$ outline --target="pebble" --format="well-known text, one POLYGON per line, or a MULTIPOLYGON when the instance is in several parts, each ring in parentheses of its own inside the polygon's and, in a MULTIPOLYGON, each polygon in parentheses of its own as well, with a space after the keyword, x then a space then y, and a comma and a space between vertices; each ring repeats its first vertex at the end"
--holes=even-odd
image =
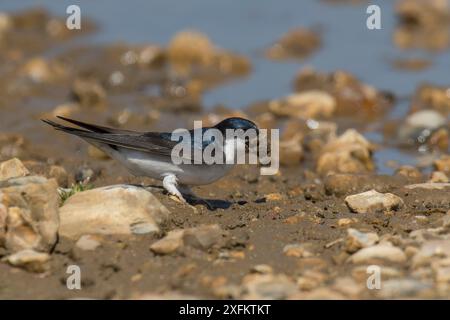
POLYGON ((353 253, 357 251, 362 248, 370 247, 374 245, 379 241, 379 236, 375 233, 364 233, 350 227, 347 231, 347 236, 345 244, 346 252, 353 253))
POLYGON ((428 183, 430 182, 426 183, 413 184, 405 186, 406 189, 421 189, 436 190, 440 190, 448 188, 450 188, 450 183, 428 183))
POLYGON ((345 197, 345 202, 352 211, 356 213, 366 213, 381 209, 385 211, 389 210, 397 210, 403 206, 404 204, 403 200, 399 197, 393 194, 389 193, 380 193, 375 190, 371 190, 369 191, 345 197))
POLYGON ((41 251, 49 251, 53 247, 57 240, 57 235, 59 224, 58 210, 59 204, 59 198, 56 180, 38 176, 25 176, 27 177, 12 178, 6 181, 0 183, 0 231, 0 245, 4 245, 8 252, 12 253, 26 249, 33 249, 41 251))
POLYGON ((87 251, 92 251, 99 247, 101 244, 100 239, 98 236, 90 235, 82 235, 78 240, 75 245, 78 248, 87 251))
POLYGON ((316 165, 317 172, 321 175, 326 175, 334 173, 363 173, 372 171, 375 167, 372 158, 372 153, 373 147, 366 138, 353 129, 349 129, 340 136, 331 140, 323 147, 323 151, 318 158, 316 165))
POLYGON ((17 267, 23 268, 31 272, 41 273, 49 270, 49 266, 48 263, 50 259, 50 255, 46 253, 37 252, 30 249, 26 249, 5 257, 1 260, 7 262, 11 265, 17 267))
POLYGON ((183 240, 184 230, 173 230, 168 233, 165 237, 157 241, 150 246, 150 250, 157 254, 171 254, 177 252, 183 245, 183 240))
POLYGON ((354 264, 369 263, 375 260, 379 259, 391 262, 397 263, 401 263, 406 262, 407 258, 404 252, 400 249, 394 246, 378 244, 380 245, 377 245, 361 249, 348 258, 347 262, 354 263, 354 264))
POLYGON ((89 190, 77 193, 66 200, 64 204, 60 209, 60 235, 70 238, 78 238, 86 234, 107 234, 124 235, 137 234, 156 233, 160 231, 160 225, 166 222, 170 214, 169 210, 160 203, 152 193, 142 188, 128 185, 114 185, 111 186, 89 190))
POLYGON ((306 244, 287 244, 283 249, 283 253, 287 256, 302 258, 306 258, 311 257, 314 255, 309 250, 310 245, 306 244))
POLYGON ((242 294, 241 298, 244 299, 260 300, 265 299, 285 299, 298 292, 297 285, 289 279, 285 274, 250 274, 244 277, 241 290, 242 294))
POLYGON ((427 182, 436 183, 447 183, 450 181, 448 177, 444 172, 440 171, 434 171, 431 176, 429 181, 427 182))
POLYGON ((7 179, 14 178, 23 177, 29 175, 29 171, 28 170, 20 160, 16 158, 13 158, 13 159, 5 161, 0 163, 0 181, 9 180, 7 179))

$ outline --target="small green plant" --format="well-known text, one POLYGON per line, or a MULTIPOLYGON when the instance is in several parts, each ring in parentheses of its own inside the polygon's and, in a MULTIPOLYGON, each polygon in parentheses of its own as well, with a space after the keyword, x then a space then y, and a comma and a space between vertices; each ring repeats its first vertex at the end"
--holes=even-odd
POLYGON ((88 184, 86 184, 79 182, 81 183, 72 184, 71 188, 65 189, 59 189, 59 193, 61 201, 61 204, 64 204, 65 201, 76 193, 81 192, 92 189, 92 185, 88 184))

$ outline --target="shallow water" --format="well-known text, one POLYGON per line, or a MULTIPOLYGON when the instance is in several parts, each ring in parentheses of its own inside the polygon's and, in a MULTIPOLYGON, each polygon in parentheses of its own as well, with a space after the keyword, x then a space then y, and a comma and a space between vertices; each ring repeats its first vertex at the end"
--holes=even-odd
MULTIPOLYGON (((449 85, 450 57, 448 53, 430 54, 419 51, 401 51, 394 46, 391 39, 395 24, 394 1, 378 2, 382 10, 382 30, 369 30, 366 26, 368 2, 357 5, 339 5, 317 0, 253 1, 231 1, 213 2, 206 0, 180 1, 172 0, 142 1, 127 1, 111 0, 76 1, 81 8, 82 17, 89 17, 101 27, 95 33, 72 42, 71 45, 87 42, 96 43, 124 42, 131 43, 153 43, 166 44, 175 33, 184 29, 196 29, 207 34, 216 45, 250 56, 254 69, 248 77, 228 83, 204 95, 204 106, 209 107, 220 104, 235 108, 242 108, 257 100, 278 98, 292 92, 292 80, 297 71, 306 66, 311 66, 322 71, 344 70, 353 73, 363 81, 378 88, 391 91, 400 97, 408 97, 422 81, 443 85, 449 85), (316 27, 323 31, 323 48, 304 61, 273 62, 263 57, 262 50, 290 29, 300 26, 316 27), (430 57, 433 62, 431 68, 418 72, 406 72, 393 69, 389 62, 397 57, 430 57)), ((65 9, 75 1, 35 0, 1 1, 0 10, 13 11, 41 5, 58 16, 66 16, 65 9)), ((378 154, 378 162, 393 158, 401 163, 411 163, 413 159, 408 155, 398 151, 378 154)), ((405 114, 409 103, 404 101, 397 104, 389 117, 399 118, 405 114)), ((386 174, 392 170, 383 165, 379 167, 386 174)))

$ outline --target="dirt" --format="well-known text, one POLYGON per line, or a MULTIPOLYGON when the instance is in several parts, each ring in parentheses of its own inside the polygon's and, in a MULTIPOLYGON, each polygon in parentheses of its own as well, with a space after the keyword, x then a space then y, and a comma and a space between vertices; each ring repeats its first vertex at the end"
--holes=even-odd
MULTIPOLYGON (((67 172, 69 186, 74 182, 81 168, 91 168, 95 174, 89 183, 93 187, 124 183, 152 186, 152 193, 171 211, 170 220, 160 234, 133 236, 101 236, 101 246, 92 251, 85 251, 75 247, 75 241, 61 237, 51 254, 50 272, 35 274, 0 262, 0 299, 57 299, 80 298, 121 299, 181 294, 199 298, 239 298, 225 288, 229 285, 238 287, 257 265, 269 265, 275 274, 286 274, 294 281, 311 271, 326 275, 318 284, 348 298, 379 298, 377 291, 365 288, 366 278, 354 277, 355 267, 347 262, 349 255, 344 246, 348 226, 366 232, 374 232, 406 250, 406 245, 397 239, 407 239, 413 230, 438 228, 450 207, 449 190, 406 189, 405 185, 428 181, 427 171, 408 177, 401 174, 383 176, 375 172, 349 173, 358 180, 346 179, 338 186, 330 183, 329 178, 316 174, 316 156, 306 152, 300 164, 281 167, 278 176, 260 176, 258 166, 239 165, 226 177, 214 184, 195 188, 195 194, 209 200, 218 207, 215 211, 198 204, 195 209, 171 200, 160 186, 160 182, 145 178, 132 176, 115 161, 88 154, 88 146, 85 142, 53 130, 41 122, 39 118, 52 118, 62 110, 54 107, 74 103, 77 107, 68 111, 70 117, 94 123, 145 131, 168 131, 180 127, 189 127, 193 120, 230 114, 237 110, 223 106, 205 111, 199 98, 205 92, 250 72, 250 61, 227 52, 211 52, 212 62, 199 62, 201 72, 189 73, 189 77, 170 78, 167 69, 159 66, 160 62, 123 64, 123 58, 138 55, 146 46, 115 45, 100 47, 75 47, 45 58, 43 65, 37 67, 44 76, 34 81, 23 67, 29 62, 28 52, 36 52, 43 55, 50 46, 35 45, 31 51, 19 42, 6 53, 10 66, 4 62, 0 64, 0 78, 9 79, 0 81, 1 98, 0 105, 2 145, 0 161, 18 156, 34 174, 49 175, 45 168, 55 164, 62 166, 67 172), (206 250, 187 248, 174 254, 156 255, 149 247, 171 230, 190 228, 205 224, 218 224, 226 233, 224 245, 206 250), (402 198, 406 205, 394 212, 379 211, 359 214, 351 212, 345 203, 345 196, 369 189, 392 193, 402 198), (78 265, 81 270, 81 290, 69 290, 66 285, 69 265, 78 265), (287 244, 308 244, 312 255, 305 257, 288 256, 282 250, 287 244), (336 288, 336 281, 348 277, 364 288, 352 294, 336 288), (214 59, 226 59, 233 67, 221 71, 214 59), (7 148, 6 137, 14 134, 24 139, 23 143, 14 142, 7 148), (87 87, 74 90, 74 82, 91 81, 87 87), (114 85, 111 76, 115 74, 120 84, 114 85), (339 221, 347 218, 352 222, 341 225, 339 221), (120 82, 122 75, 127 81, 120 82)), ((361 130, 381 132, 384 117, 359 119, 347 116, 328 120, 337 123, 339 133, 352 126, 361 130)), ((406 279, 414 272, 408 263, 383 262, 383 267, 393 267, 406 279)), ((44 38, 52 44, 64 48, 67 38, 44 38)), ((447 297, 448 292, 434 288, 426 297, 447 297)), ((275 119, 276 128, 287 120, 275 119)), ((162 53, 161 61, 168 58, 162 53)), ((417 151, 415 145, 409 152, 417 151)))

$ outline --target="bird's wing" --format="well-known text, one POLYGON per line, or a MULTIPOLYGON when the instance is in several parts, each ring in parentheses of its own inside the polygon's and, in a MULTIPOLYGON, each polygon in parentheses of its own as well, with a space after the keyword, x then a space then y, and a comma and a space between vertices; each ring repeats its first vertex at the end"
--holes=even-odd
MULTIPOLYGON (((153 132, 141 133, 132 131, 128 131, 109 128, 99 126, 85 123, 75 120, 63 118, 67 121, 80 126, 84 128, 97 131, 89 131, 71 127, 64 126, 50 120, 41 120, 44 122, 52 126, 57 130, 63 131, 86 139, 101 142, 116 148, 119 147, 171 157, 172 155, 172 150, 177 144, 182 143, 181 140, 177 141, 173 141, 171 138, 171 133, 161 133, 153 132)), ((191 152, 187 154, 183 152, 181 158, 190 161, 194 158, 194 149, 199 147, 202 152, 202 147, 195 143, 191 143, 191 152)))
POLYGON ((59 116, 56 117, 58 118, 86 129, 93 132, 104 133, 125 134, 134 134, 138 135, 141 134, 140 132, 111 128, 97 125, 83 122, 81 121, 59 116))

